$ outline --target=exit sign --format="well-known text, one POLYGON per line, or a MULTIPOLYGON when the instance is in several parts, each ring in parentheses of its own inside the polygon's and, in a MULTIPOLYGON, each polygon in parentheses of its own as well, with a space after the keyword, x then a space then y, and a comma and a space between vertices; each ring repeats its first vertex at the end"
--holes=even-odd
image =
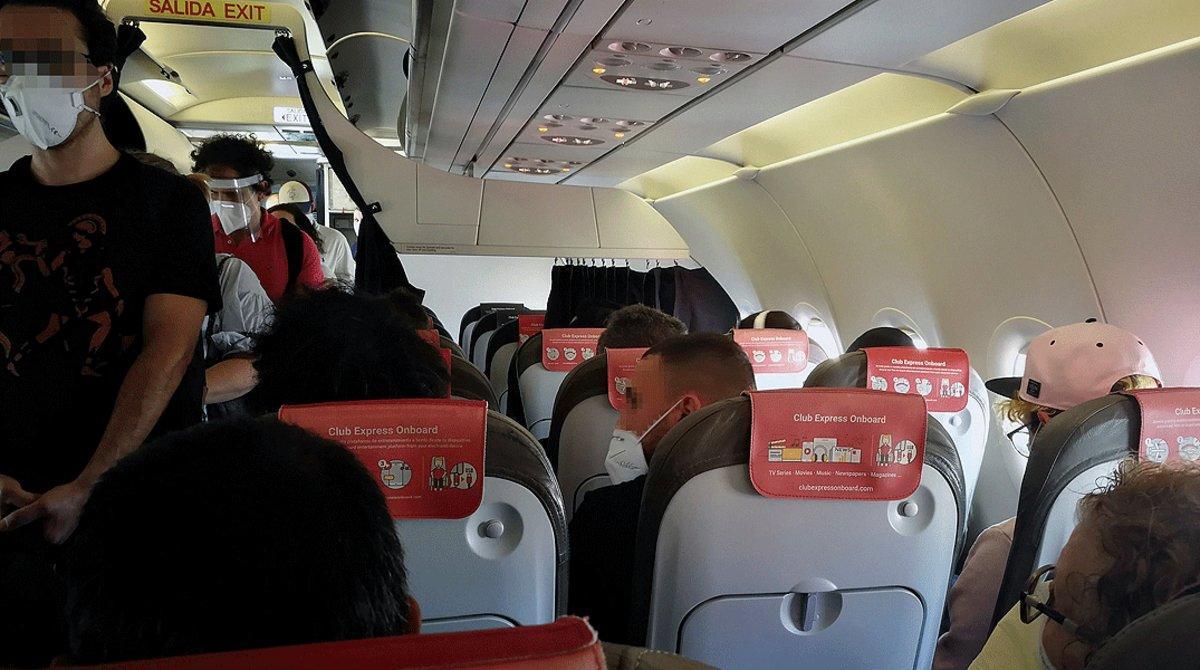
POLYGON ((300 107, 296 107, 274 106, 274 122, 280 124, 309 126, 309 118, 304 108, 300 107))

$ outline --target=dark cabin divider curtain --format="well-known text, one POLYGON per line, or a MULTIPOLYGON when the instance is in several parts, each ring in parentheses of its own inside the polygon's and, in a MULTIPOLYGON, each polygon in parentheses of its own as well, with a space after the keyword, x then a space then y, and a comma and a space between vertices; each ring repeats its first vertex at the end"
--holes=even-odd
POLYGON ((551 275, 551 289, 547 303, 546 328, 581 327, 601 327, 610 313, 627 305, 644 304, 680 318, 692 332, 726 332, 737 323, 739 312, 730 297, 708 271, 702 268, 694 270, 677 267, 654 268, 647 272, 640 272, 627 267, 618 267, 569 264, 554 266, 551 275))

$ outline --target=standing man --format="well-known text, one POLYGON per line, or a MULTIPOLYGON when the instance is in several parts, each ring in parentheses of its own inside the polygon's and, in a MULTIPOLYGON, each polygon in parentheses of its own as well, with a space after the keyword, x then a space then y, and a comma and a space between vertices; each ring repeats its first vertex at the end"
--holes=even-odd
POLYGON ((116 150, 106 138, 98 118, 103 97, 114 93, 115 28, 94 0, 0 0, 0 99, 16 128, 35 148, 0 176, 0 600, 10 614, 0 626, 0 664, 45 663, 54 652, 59 593, 51 564, 53 549, 44 542, 61 543, 72 533, 96 480, 123 456, 137 448, 157 426, 177 417, 163 413, 190 365, 204 314, 220 307, 208 214, 201 194, 185 180, 146 166, 116 150))
POLYGON ((285 297, 302 288, 320 288, 325 279, 318 250, 313 240, 294 225, 283 223, 263 208, 264 201, 270 196, 270 173, 274 166, 273 158, 254 137, 235 135, 217 135, 207 140, 193 153, 194 171, 208 176, 214 216, 213 227, 217 252, 231 254, 249 265, 254 271, 271 300, 277 304, 285 297))
MULTIPOLYGON (((323 271, 327 279, 336 279, 341 282, 353 285, 355 272, 355 261, 348 241, 343 233, 335 229, 313 221, 312 224, 320 240, 318 244, 321 254, 323 271)), ((283 184, 277 197, 277 206, 284 206, 292 204, 302 208, 304 214, 312 219, 316 211, 315 200, 307 184, 297 181, 290 181, 283 184)), ((301 221, 297 220, 293 222, 304 229, 301 221)))

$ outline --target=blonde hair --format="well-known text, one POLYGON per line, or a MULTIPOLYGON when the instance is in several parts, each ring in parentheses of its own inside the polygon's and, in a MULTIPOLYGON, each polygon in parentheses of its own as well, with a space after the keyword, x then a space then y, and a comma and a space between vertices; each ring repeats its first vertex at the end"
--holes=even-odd
MULTIPOLYGON (((1028 401, 1019 397, 1001 399, 996 405, 996 410, 999 415, 1009 421, 1025 425, 1029 424, 1035 414, 1040 411, 1055 412, 1054 409, 1028 401)), ((1120 379, 1110 388, 1110 393, 1117 393, 1150 388, 1158 388, 1161 384, 1152 376, 1141 374, 1133 374, 1120 379)))

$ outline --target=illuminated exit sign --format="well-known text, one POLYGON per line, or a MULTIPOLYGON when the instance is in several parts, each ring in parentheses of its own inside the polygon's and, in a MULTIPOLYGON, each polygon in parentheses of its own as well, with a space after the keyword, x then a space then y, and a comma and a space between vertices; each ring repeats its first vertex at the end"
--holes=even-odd
POLYGON ((274 122, 280 124, 309 126, 309 118, 304 108, 299 107, 274 106, 274 122))

